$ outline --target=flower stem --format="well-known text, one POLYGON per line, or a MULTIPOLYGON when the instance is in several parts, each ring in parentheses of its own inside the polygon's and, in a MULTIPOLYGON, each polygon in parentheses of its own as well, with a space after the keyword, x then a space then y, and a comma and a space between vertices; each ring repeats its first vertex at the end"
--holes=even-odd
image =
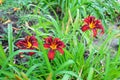
POLYGON ((43 46, 43 44, 41 40, 40 41, 39 36, 36 36, 38 40, 39 45, 40 44, 39 48, 43 53, 44 59, 48 68, 49 72, 53 74, 52 75, 54 74, 50 63, 48 57, 46 53, 47 53, 43 46))

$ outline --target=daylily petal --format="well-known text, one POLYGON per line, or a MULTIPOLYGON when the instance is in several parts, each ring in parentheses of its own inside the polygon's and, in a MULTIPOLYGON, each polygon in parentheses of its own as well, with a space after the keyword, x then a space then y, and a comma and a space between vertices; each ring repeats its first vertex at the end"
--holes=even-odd
POLYGON ((95 28, 100 29, 101 29, 101 34, 104 34, 104 29, 102 25, 99 25, 95 28))
POLYGON ((90 29, 88 25, 83 25, 81 29, 83 32, 89 29, 90 29))
POLYGON ((88 24, 90 24, 94 19, 95 21, 95 17, 93 16, 88 16, 88 17, 84 19, 84 22, 88 24))
POLYGON ((91 22, 95 21, 95 17, 93 16, 89 16, 89 18, 90 22, 91 22))
POLYGON ((29 39, 28 42, 29 42, 33 45, 30 47, 37 48, 38 48, 38 42, 36 38, 34 37, 36 36, 32 36, 27 38, 29 39))
POLYGON ((29 41, 33 43, 37 41, 38 40, 34 37, 36 36, 31 36, 29 40, 29 41))
POLYGON ((37 42, 32 43, 32 47, 38 49, 38 42, 36 41, 37 42))
POLYGON ((50 49, 48 53, 48 57, 51 61, 52 60, 54 59, 55 51, 51 49, 50 49))
POLYGON ((62 48, 57 48, 58 51, 62 54, 64 54, 64 52, 62 48))
POLYGON ((32 46, 32 48, 37 49, 39 49, 38 46, 32 46))
POLYGON ((44 48, 50 48, 50 44, 44 44, 44 48))
POLYGON ((97 34, 97 30, 95 29, 91 30, 93 31, 93 35, 95 38, 97 34))
POLYGON ((53 40, 51 36, 47 38, 45 38, 45 42, 47 43, 51 43, 53 40))
POLYGON ((60 41, 60 39, 58 38, 54 38, 54 42, 56 43, 60 41))
POLYGON ((16 44, 17 47, 21 49, 25 49, 27 45, 27 43, 25 41, 21 40, 22 41, 18 41, 16 44))
POLYGON ((35 52, 29 52, 28 54, 31 56, 35 54, 35 52))
POLYGON ((25 39, 26 42, 29 42, 30 38, 30 36, 26 36, 25 39))
POLYGON ((94 23, 96 26, 96 28, 98 24, 101 24, 101 21, 99 20, 95 20, 94 23))
POLYGON ((64 43, 60 41, 58 44, 58 47, 63 48, 65 47, 65 44, 64 43))

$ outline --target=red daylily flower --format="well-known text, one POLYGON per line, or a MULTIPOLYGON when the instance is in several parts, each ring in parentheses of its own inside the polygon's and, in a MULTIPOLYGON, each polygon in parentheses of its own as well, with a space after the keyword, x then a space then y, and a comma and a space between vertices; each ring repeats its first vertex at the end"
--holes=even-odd
MULTIPOLYGON (((34 37, 36 36, 26 36, 24 40, 18 40, 20 41, 16 42, 16 46, 20 49, 30 49, 31 50, 38 49, 38 43, 36 38, 34 37)), ((28 54, 31 56, 36 53, 32 52, 29 52, 28 54)))
POLYGON ((97 33, 97 29, 101 29, 101 34, 105 33, 104 32, 104 29, 102 25, 100 20, 94 18, 96 17, 93 16, 88 16, 88 17, 84 19, 84 23, 86 23, 82 26, 81 30, 84 32, 87 30, 91 29, 93 32, 93 36, 96 37, 97 33))
POLYGON ((62 54, 64 54, 64 52, 62 48, 66 47, 65 46, 65 44, 58 38, 57 38, 47 37, 49 38, 45 38, 44 48, 48 49, 49 48, 50 49, 48 53, 48 57, 51 61, 52 60, 54 59, 55 51, 57 50, 62 54))

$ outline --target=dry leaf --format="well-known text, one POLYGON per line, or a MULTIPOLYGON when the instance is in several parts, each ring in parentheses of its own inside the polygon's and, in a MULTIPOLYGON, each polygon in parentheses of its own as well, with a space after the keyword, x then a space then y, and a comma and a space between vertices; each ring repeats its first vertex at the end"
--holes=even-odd
POLYGON ((115 38, 119 38, 120 36, 120 34, 116 34, 115 37, 115 38))
POLYGON ((15 74, 15 79, 18 80, 22 80, 20 76, 16 75, 15 74))
POLYGON ((25 26, 30 29, 34 31, 35 31, 34 28, 31 28, 28 23, 29 22, 25 22, 25 26))
POLYGON ((0 18, 0 22, 3 22, 5 20, 2 18, 0 18))
POLYGON ((11 22, 11 20, 8 20, 3 23, 3 24, 7 24, 11 22))
POLYGON ((70 10, 68 10, 69 16, 68 22, 67 22, 65 34, 67 34, 69 31, 69 27, 72 22, 73 22, 70 10))
POLYGON ((15 12, 19 10, 20 10, 20 8, 16 8, 16 7, 12 10, 15 12))
POLYGON ((52 73, 50 73, 46 79, 47 80, 52 80, 52 73))
POLYGON ((0 5, 2 5, 3 1, 4 0, 0 0, 0 5))
POLYGON ((13 30, 17 31, 22 29, 13 27, 13 30))
POLYGON ((2 21, 2 18, 0 18, 0 21, 2 21))
POLYGON ((21 72, 21 74, 24 80, 30 80, 25 73, 21 72))

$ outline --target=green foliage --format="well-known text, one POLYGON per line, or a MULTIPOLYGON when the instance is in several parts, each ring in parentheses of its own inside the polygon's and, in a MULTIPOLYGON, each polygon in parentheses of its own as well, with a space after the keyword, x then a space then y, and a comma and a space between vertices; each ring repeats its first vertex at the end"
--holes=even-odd
MULTIPOLYGON (((5 37, 7 35, 8 44, 8 48, 7 52, 2 44, 1 42, 0 44, 0 80, 55 80, 116 80, 120 79, 120 66, 119 68, 120 60, 120 39, 118 49, 113 52, 111 46, 110 46, 112 41, 115 37, 120 32, 119 30, 115 30, 111 27, 112 26, 108 27, 112 22, 112 24, 117 22, 115 22, 116 17, 120 14, 120 4, 118 1, 114 0, 5 0, 5 1, 1 6, 0 4, 0 9, 5 12, 10 12, 9 8, 12 8, 17 7, 21 9, 15 13, 19 18, 18 22, 17 23, 22 30, 18 31, 17 35, 14 35, 13 26, 9 23, 7 27, 8 31, 6 35, 5 33, 5 37), (105 34, 102 36, 98 35, 98 37, 96 38, 91 37, 91 31, 83 32, 80 29, 83 24, 83 19, 89 15, 92 15, 96 17, 101 20, 103 25, 105 29, 105 34), (60 38, 66 45, 66 47, 64 50, 64 55, 61 56, 57 50, 56 53, 54 60, 50 61, 49 60, 47 54, 48 54, 48 50, 44 49, 43 45, 44 43, 44 38, 48 36, 51 36, 60 38), (37 38, 39 45, 39 49, 37 50, 17 50, 15 43, 20 37, 24 37, 24 34, 21 32, 25 32, 26 34, 33 35, 37 38), (36 52, 36 54, 32 56, 25 56, 25 58, 21 59, 16 59, 20 62, 16 63, 15 61, 15 57, 21 52, 36 52), (33 22, 32 26, 28 23, 33 22), (98 41, 96 45, 95 40, 99 40, 98 41), (24 62, 24 59, 28 59, 26 60, 24 62)), ((14 13, 11 13, 11 15, 14 14, 14 13)))

